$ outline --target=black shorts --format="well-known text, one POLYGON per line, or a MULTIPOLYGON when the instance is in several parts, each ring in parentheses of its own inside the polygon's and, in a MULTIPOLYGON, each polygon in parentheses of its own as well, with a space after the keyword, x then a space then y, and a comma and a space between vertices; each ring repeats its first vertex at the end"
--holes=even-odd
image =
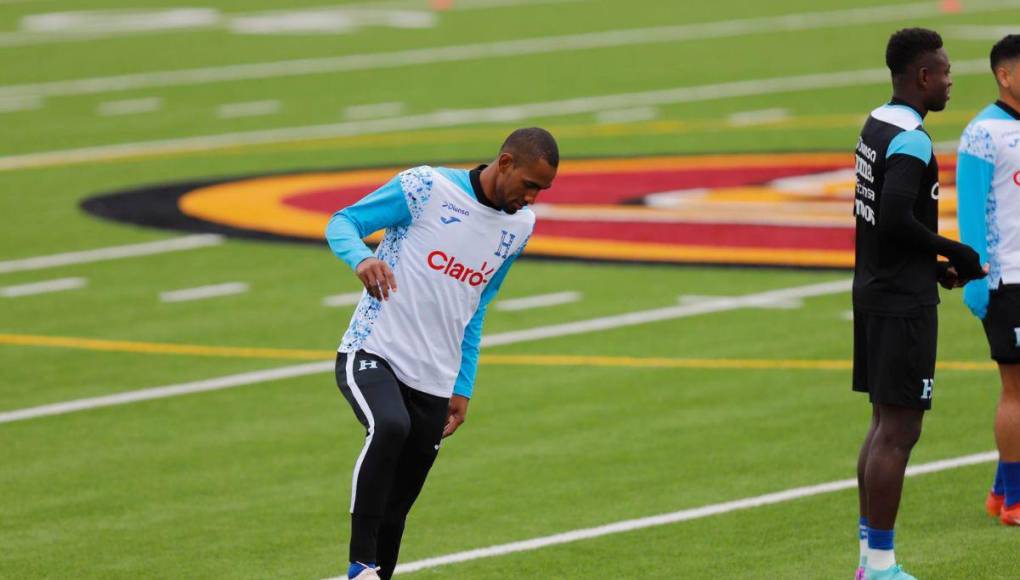
POLYGON ((937 311, 935 306, 925 306, 918 315, 904 316, 889 315, 854 309, 854 342, 853 391, 868 393, 872 404, 883 404, 925 410, 931 409, 937 342, 937 311))
POLYGON ((999 363, 1010 364, 1020 363, 1020 284, 1003 284, 998 288, 990 293, 987 311, 983 324, 990 349, 991 358, 999 363))

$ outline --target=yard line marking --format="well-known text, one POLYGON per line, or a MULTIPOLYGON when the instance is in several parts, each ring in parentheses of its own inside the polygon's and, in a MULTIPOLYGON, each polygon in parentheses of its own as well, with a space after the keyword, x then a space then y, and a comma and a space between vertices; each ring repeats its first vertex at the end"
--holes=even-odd
POLYGON ((386 102, 384 103, 348 106, 344 110, 343 115, 345 119, 352 120, 363 120, 375 118, 391 117, 400 115, 405 111, 406 107, 403 102, 386 102))
POLYGON ((63 291, 81 288, 87 286, 87 279, 78 277, 66 278, 4 287, 0 287, 0 296, 9 298, 26 296, 63 291))
POLYGON ((852 280, 847 279, 750 294, 742 296, 720 298, 695 304, 682 305, 628 313, 541 327, 525 330, 508 332, 482 337, 481 346, 494 346, 612 329, 673 319, 751 307, 759 307, 773 303, 778 300, 800 299, 846 292, 852 288, 852 280))
MULTIPOLYGON (((844 292, 851 288, 852 279, 786 288, 694 305, 665 308, 631 313, 492 335, 482 338, 481 347, 511 344, 596 331, 736 309, 783 298, 800 298, 844 292)), ((171 385, 113 395, 81 400, 0 414, 0 423, 8 422, 3 417, 33 418, 119 404, 130 403, 139 400, 148 400, 144 394, 152 391, 173 393, 158 398, 194 392, 189 386, 171 385), (133 399, 131 394, 142 394, 143 398, 133 399), (23 416, 17 413, 29 413, 23 416)), ((249 376, 259 378, 253 382, 262 382, 261 373, 279 372, 288 377, 325 372, 333 369, 331 361, 318 364, 290 366, 205 381, 201 384, 220 381, 230 387, 250 384, 234 378, 240 376, 249 376), (298 374, 285 374, 291 370, 298 374)))
MULTIPOLYGON (((311 125, 109 145, 23 154, 0 157, 0 171, 52 166, 234 148, 244 146, 271 144, 355 136, 421 129, 492 123, 516 123, 540 117, 577 115, 634 106, 648 106, 694 102, 841 87, 888 82, 888 69, 870 69, 780 77, 630 93, 572 98, 561 100, 484 108, 441 111, 408 116, 320 125, 311 125)), ((954 75, 986 74, 987 64, 985 58, 954 63, 954 75)))
POLYGON ((164 398, 196 393, 206 392, 320 373, 333 370, 334 361, 325 361, 225 376, 206 380, 126 392, 112 395, 75 400, 0 413, 0 424, 93 409, 164 398))
MULTIPOLYGON (((541 38, 528 38, 482 43, 413 49, 391 52, 354 54, 332 57, 300 59, 97 77, 16 85, 0 86, 0 96, 67 96, 152 88, 262 79, 467 61, 566 51, 666 43, 712 38, 722 38, 755 33, 785 32, 883 22, 896 18, 907 19, 929 16, 943 16, 935 2, 922 2, 912 4, 862 8, 837 11, 811 12, 732 20, 574 34, 541 38)), ((994 11, 1020 6, 1020 0, 970 0, 967 13, 994 11)))
POLYGON ((264 100, 257 101, 230 103, 221 105, 217 108, 216 117, 223 119, 258 116, 270 115, 279 112, 281 108, 281 104, 279 100, 264 100))
POLYGON ((156 97, 110 101, 100 103, 97 109, 97 113, 101 116, 120 116, 152 112, 159 110, 162 106, 163 102, 162 98, 156 97))
POLYGON ((216 234, 197 234, 165 240, 73 252, 6 261, 0 262, 0 274, 103 261, 201 248, 217 245, 223 243, 223 237, 216 234))
MULTIPOLYGON (((803 307, 803 300, 799 299, 779 299, 769 302, 756 305, 755 308, 768 309, 798 309, 803 307)), ((682 304, 693 304, 709 302, 721 298, 720 296, 698 295, 681 295, 678 300, 682 304)))
MULTIPOLYGON (((850 370, 853 362, 847 360, 811 359, 721 359, 577 355, 519 354, 482 354, 479 359, 482 365, 529 366, 591 366, 625 368, 772 370, 850 370)), ((76 337, 18 334, 0 334, 0 345, 49 347, 111 352, 238 358, 300 360, 327 360, 335 358, 336 350, 252 347, 238 347, 112 340, 76 337)), ((991 371, 997 368, 994 362, 980 361, 939 361, 937 369, 955 371, 991 371)))
POLYGON ((989 40, 996 41, 1010 34, 1016 34, 1018 27, 1014 26, 977 25, 950 26, 947 31, 947 36, 954 38, 968 40, 989 40))
POLYGON ((784 108, 772 108, 766 109, 733 113, 727 117, 727 121, 730 125, 740 127, 750 126, 773 123, 784 121, 791 117, 789 109, 784 108))
POLYGON ((18 96, 12 97, 0 97, 0 113, 6 113, 27 111, 39 109, 42 105, 43 99, 39 97, 29 96, 18 97, 18 96))
POLYGON ((201 300, 210 298, 241 294, 248 292, 250 288, 248 284, 240 282, 225 283, 178 290, 161 292, 160 297, 161 302, 170 303, 201 300))
POLYGON ((643 107, 609 110, 596 113, 595 120, 597 124, 613 124, 632 123, 650 121, 659 117, 660 113, 656 107, 643 107))
POLYGON ((582 299, 582 293, 574 291, 565 291, 563 292, 553 293, 520 298, 502 300, 495 302, 495 309, 501 311, 518 311, 537 308, 553 306, 576 302, 582 299))
POLYGON ((338 307, 349 306, 358 304, 364 294, 364 291, 347 293, 328 296, 322 299, 323 306, 332 307, 338 307))
MULTIPOLYGON (((640 518, 619 521, 599 526, 573 530, 556 534, 466 551, 400 564, 396 567, 395 574, 405 574, 453 564, 523 552, 649 528, 689 521, 853 489, 857 488, 857 479, 852 478, 793 488, 776 492, 640 518)), ((907 467, 906 476, 911 477, 997 461, 999 456, 997 451, 989 451, 907 467)), ((342 576, 329 580, 341 580, 346 577, 342 576)))

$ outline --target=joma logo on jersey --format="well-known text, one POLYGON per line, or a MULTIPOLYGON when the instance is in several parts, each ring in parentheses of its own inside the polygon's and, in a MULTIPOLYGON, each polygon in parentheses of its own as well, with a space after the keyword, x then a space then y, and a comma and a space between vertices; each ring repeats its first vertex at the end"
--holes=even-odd
POLYGON ((442 207, 451 211, 465 216, 469 216, 471 214, 468 210, 460 208, 449 202, 443 201, 442 207))
POLYGON ((428 267, 460 282, 467 283, 474 288, 488 282, 495 269, 488 266, 487 262, 483 262, 481 268, 476 270, 466 266, 455 258, 439 250, 435 250, 428 254, 427 259, 428 267))

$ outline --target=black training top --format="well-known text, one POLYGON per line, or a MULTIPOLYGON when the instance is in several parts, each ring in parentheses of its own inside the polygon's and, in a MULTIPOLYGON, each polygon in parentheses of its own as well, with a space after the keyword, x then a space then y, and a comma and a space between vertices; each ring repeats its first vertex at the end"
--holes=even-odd
POLYGON ((856 309, 892 314, 913 314, 924 306, 939 304, 939 297, 936 282, 937 254, 934 246, 938 227, 938 163, 933 153, 931 139, 924 129, 922 115, 906 103, 895 100, 872 111, 860 134, 856 150, 856 180, 854 213, 856 217, 855 264, 853 303, 856 309))

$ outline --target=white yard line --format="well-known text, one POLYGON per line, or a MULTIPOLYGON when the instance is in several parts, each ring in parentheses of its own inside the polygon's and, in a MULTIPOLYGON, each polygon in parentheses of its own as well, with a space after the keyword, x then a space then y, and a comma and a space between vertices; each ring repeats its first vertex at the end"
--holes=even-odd
MULTIPOLYGON (((785 299, 777 299, 769 301, 764 301, 754 306, 754 308, 769 309, 781 309, 786 310, 802 308, 804 304, 802 299, 798 298, 787 298, 785 299)), ((705 295, 681 295, 678 300, 682 305, 701 304, 708 302, 712 302, 725 297, 705 295)))
POLYGON ((339 307, 357 305, 365 292, 360 291, 358 292, 354 292, 328 296, 322 299, 323 306, 332 307, 339 307))
POLYGON ((230 103, 221 105, 217 108, 216 117, 224 119, 259 116, 274 114, 280 111, 282 103, 278 100, 263 100, 257 101, 230 103))
POLYGON ((945 32, 945 36, 952 38, 967 40, 982 40, 997 41, 1005 36, 1009 34, 1017 34, 1020 27, 1016 25, 1010 26, 988 25, 963 25, 949 27, 945 32))
POLYGON ((344 110, 343 115, 346 120, 361 120, 387 117, 391 117, 403 114, 406 108, 405 104, 401 102, 387 102, 383 103, 347 106, 344 110))
MULTIPOLYGON (((67 96, 160 87, 191 85, 412 66, 448 62, 456 62, 566 51, 678 42, 710 38, 721 38, 760 33, 784 32, 887 22, 891 19, 909 19, 942 15, 937 2, 922 2, 911 4, 804 13, 667 26, 597 32, 386 52, 197 68, 4 86, 0 86, 0 96, 67 96)), ((1020 6, 1020 0, 968 0, 967 14, 1007 9, 1020 6)))
POLYGON ((574 291, 565 291, 563 292, 553 293, 513 299, 499 300, 494 305, 495 309, 501 311, 518 311, 560 305, 576 302, 582 299, 582 293, 574 291))
POLYGON ((759 125, 779 122, 790 118, 790 113, 788 109, 782 108, 771 108, 766 109, 733 113, 727 117, 728 124, 739 127, 759 125))
POLYGON ((0 413, 0 424, 99 408, 177 396, 211 391, 321 373, 333 370, 334 363, 330 361, 304 364, 232 375, 182 384, 151 388, 92 398, 75 400, 59 403, 0 413))
MULTIPOLYGON (((754 306, 763 302, 840 293, 850 290, 852 280, 841 280, 794 287, 723 299, 696 305, 674 307, 637 312, 582 321, 490 335, 482 338, 481 347, 487 347, 519 343, 553 337, 570 335, 693 316, 754 306)), ((217 378, 191 383, 143 389, 114 395, 83 399, 0 413, 0 424, 97 408, 205 391, 241 386, 273 380, 321 373, 333 370, 334 361, 283 367, 217 378)))
MULTIPOLYGON (((813 485, 793 488, 781 491, 652 516, 615 522, 595 527, 572 530, 567 532, 429 558, 398 565, 394 573, 403 574, 459 563, 539 549, 622 533, 699 519, 853 489, 857 487, 857 479, 845 479, 813 485)), ((931 462, 909 467, 906 473, 910 477, 992 462, 998 460, 998 452, 991 451, 931 462)), ((341 580, 344 576, 329 580, 341 580)))
POLYGON ((0 113, 20 112, 39 109, 43 103, 43 98, 32 96, 28 96, 20 97, 16 96, 14 97, 0 97, 0 113))
MULTIPOLYGON (((249 145, 273 144, 423 129, 492 123, 516 123, 539 117, 576 115, 629 107, 675 104, 853 86, 871 83, 887 83, 889 74, 886 68, 870 69, 781 77, 621 94, 581 97, 562 100, 485 108, 453 110, 383 119, 262 130, 61 150, 0 157, 0 171, 149 156, 163 154, 206 151, 249 145)), ((987 74, 987 59, 954 62, 953 71, 956 77, 968 74, 987 74)))
POLYGON ((852 280, 848 279, 782 289, 697 303, 629 313, 547 326, 526 330, 506 332, 482 337, 482 347, 488 347, 618 328, 743 308, 752 308, 773 304, 777 301, 799 299, 834 294, 849 291, 852 286, 852 280))
POLYGON ((596 123, 601 124, 634 123, 654 120, 660 116, 660 112, 657 107, 642 107, 610 110, 597 112, 595 117, 596 123))
POLYGON ((160 301, 166 303, 171 303, 201 300, 216 297, 220 297, 240 294, 248 292, 250 288, 248 284, 239 282, 231 282, 220 284, 212 285, 162 292, 160 294, 160 301))
POLYGON ((0 296, 10 298, 19 297, 70 290, 82 288, 87 285, 87 279, 78 277, 74 277, 11 286, 0 287, 0 296))
POLYGON ((156 97, 148 97, 144 98, 110 101, 100 103, 97 108, 97 113, 101 116, 119 116, 137 114, 157 111, 162 108, 163 102, 162 98, 156 97))
POLYGON ((223 243, 223 237, 215 234, 197 234, 166 240, 58 254, 13 260, 0 262, 0 274, 103 261, 201 248, 217 245, 223 243))

